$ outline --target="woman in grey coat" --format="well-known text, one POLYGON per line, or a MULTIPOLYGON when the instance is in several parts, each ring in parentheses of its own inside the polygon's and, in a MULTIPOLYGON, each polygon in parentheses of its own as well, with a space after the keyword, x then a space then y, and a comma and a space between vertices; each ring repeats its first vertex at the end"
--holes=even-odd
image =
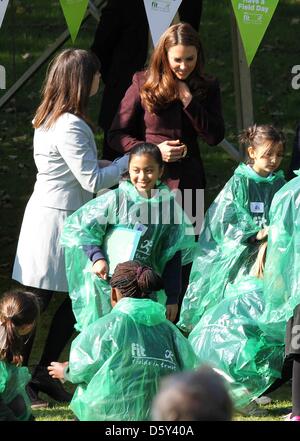
MULTIPOLYGON (((35 129, 34 140, 34 160, 38 171, 33 193, 26 207, 18 243, 12 278, 24 285, 36 294, 40 302, 41 312, 46 309, 54 292, 68 292, 65 270, 64 253, 59 241, 64 220, 71 214, 93 197, 93 193, 118 184, 120 176, 127 168, 127 156, 116 160, 107 167, 107 161, 98 161, 96 146, 92 129, 87 114, 87 106, 89 97, 97 93, 100 79, 99 63, 96 57, 87 51, 76 49, 66 49, 51 62, 45 82, 42 101, 36 112, 33 123, 35 129)), ((62 387, 59 381, 51 379, 46 369, 52 360, 57 360, 60 354, 73 332, 74 318, 68 295, 54 315, 40 363, 36 368, 28 391, 34 404, 39 405, 38 392, 42 391, 58 401, 69 401, 71 397, 62 387)), ((23 363, 27 365, 34 337, 27 344, 27 348, 23 363)))

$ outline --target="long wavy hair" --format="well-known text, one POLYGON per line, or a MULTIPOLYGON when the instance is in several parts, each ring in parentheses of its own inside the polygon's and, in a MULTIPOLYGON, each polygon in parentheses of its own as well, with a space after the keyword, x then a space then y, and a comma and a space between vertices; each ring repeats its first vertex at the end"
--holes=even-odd
POLYGON ((73 114, 81 118, 91 125, 87 113, 87 109, 88 101, 94 76, 100 69, 100 62, 94 54, 85 50, 71 48, 63 51, 56 56, 49 65, 42 91, 42 101, 35 114, 33 126, 38 129, 42 124, 45 129, 49 129, 61 115, 68 112, 73 114))
POLYGON ((161 37, 153 52, 146 74, 146 81, 141 90, 141 100, 146 109, 151 113, 155 113, 166 107, 172 102, 179 99, 177 80, 169 65, 168 56, 169 49, 177 45, 190 46, 194 46, 197 50, 197 58, 196 65, 193 71, 186 81, 193 96, 197 95, 205 97, 207 88, 208 79, 204 73, 204 55, 200 39, 198 34, 190 24, 186 23, 178 23, 168 28, 161 37))

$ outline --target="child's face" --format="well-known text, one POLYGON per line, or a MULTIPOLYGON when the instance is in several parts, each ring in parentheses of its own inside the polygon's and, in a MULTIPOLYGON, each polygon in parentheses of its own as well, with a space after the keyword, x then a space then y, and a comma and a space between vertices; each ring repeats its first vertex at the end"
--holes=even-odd
POLYGON ((248 150, 249 157, 253 160, 253 167, 254 171, 260 175, 266 177, 270 174, 278 169, 283 158, 284 153, 282 145, 275 145, 271 147, 266 143, 254 148, 250 146, 248 150))
POLYGON ((151 194, 151 190, 155 188, 157 180, 161 178, 163 170, 151 155, 147 154, 140 155, 133 155, 130 162, 129 167, 129 173, 131 182, 142 196, 149 197, 151 194))

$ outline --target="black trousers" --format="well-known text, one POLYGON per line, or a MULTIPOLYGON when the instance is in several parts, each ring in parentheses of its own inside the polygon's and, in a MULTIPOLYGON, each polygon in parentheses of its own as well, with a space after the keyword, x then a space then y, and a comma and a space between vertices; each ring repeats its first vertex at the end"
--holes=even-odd
MULTIPOLYGON (((40 360, 38 365, 47 366, 53 361, 57 361, 62 352, 72 335, 74 330, 75 318, 72 309, 71 301, 68 295, 67 296, 56 311, 52 319, 49 331, 40 360)), ((31 287, 27 287, 26 289, 36 295, 38 301, 40 306, 40 310, 41 314, 47 309, 54 293, 55 292, 31 287)), ((23 365, 28 366, 28 363, 34 340, 35 332, 34 332, 24 346, 23 359, 23 365)))

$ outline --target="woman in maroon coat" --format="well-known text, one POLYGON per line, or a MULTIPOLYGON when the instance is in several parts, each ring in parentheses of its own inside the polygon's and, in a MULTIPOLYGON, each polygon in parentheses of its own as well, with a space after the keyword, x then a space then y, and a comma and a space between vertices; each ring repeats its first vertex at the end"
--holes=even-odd
POLYGON ((143 141, 154 143, 158 145, 162 153, 167 174, 167 183, 172 188, 189 189, 205 188, 205 177, 197 140, 198 136, 209 145, 217 145, 224 137, 224 124, 221 107, 220 91, 217 79, 205 77, 203 54, 198 33, 188 23, 180 23, 170 27, 162 36, 153 53, 148 70, 136 73, 133 77, 132 84, 127 91, 120 105, 109 132, 109 145, 115 150, 122 153, 128 152, 134 145, 143 141))
POLYGON ((202 47, 198 33, 188 23, 180 23, 169 27, 161 37, 152 55, 148 69, 133 76, 132 84, 127 91, 120 105, 108 135, 108 141, 112 149, 122 153, 128 152, 135 145, 143 141, 157 144, 161 151, 165 165, 166 182, 171 189, 185 190, 183 207, 189 216, 198 217, 196 190, 205 188, 205 176, 197 140, 198 136, 209 145, 216 145, 224 139, 224 123, 222 115, 220 92, 219 84, 216 79, 207 77, 204 73, 204 63, 202 47))

